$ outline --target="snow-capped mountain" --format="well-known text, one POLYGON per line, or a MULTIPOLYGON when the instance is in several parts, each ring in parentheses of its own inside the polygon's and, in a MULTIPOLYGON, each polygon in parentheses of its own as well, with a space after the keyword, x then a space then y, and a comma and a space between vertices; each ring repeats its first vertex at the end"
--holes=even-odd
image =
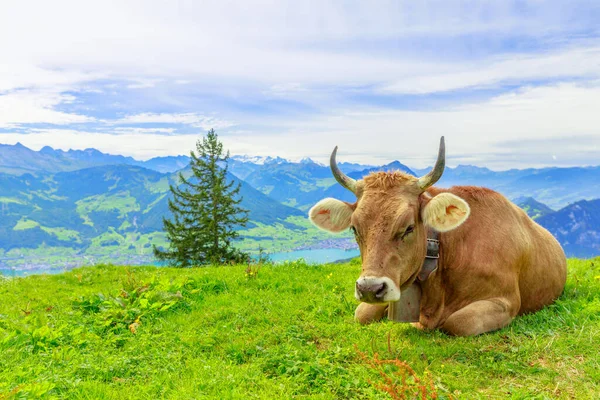
POLYGON ((273 157, 269 156, 259 156, 239 155, 231 156, 231 159, 237 161, 246 163, 250 163, 258 165, 273 164, 279 164, 290 163, 287 159, 282 158, 278 156, 273 157))

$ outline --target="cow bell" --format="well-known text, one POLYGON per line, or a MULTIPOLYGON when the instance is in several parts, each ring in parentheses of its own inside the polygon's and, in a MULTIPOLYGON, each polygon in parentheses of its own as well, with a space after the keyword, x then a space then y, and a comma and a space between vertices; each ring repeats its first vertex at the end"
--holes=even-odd
POLYGON ((400 301, 389 303, 388 310, 388 319, 398 322, 419 322, 420 310, 421 288, 417 283, 413 283, 401 292, 400 301))

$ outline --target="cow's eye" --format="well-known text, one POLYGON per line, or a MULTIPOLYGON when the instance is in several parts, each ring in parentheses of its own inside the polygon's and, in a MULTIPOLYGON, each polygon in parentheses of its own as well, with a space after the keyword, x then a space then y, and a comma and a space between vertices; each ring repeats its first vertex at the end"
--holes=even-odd
POLYGON ((409 225, 406 229, 406 230, 397 234, 396 235, 396 239, 403 240, 405 239, 405 237, 414 231, 414 225, 409 225))

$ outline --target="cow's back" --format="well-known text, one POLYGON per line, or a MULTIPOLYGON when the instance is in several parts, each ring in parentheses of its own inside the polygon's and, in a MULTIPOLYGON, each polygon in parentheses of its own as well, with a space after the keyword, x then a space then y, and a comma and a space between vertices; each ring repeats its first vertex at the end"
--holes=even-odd
POLYGON ((519 313, 534 311, 552 302, 563 291, 566 275, 566 261, 564 253, 558 242, 551 234, 528 217, 526 213, 499 193, 486 188, 467 186, 456 186, 449 189, 432 188, 428 191, 433 195, 442 192, 450 192, 464 199, 471 208, 471 214, 465 223, 456 229, 442 235, 442 264, 445 275, 442 285, 445 292, 445 312, 446 316, 474 301, 495 297, 504 297, 511 298, 520 306, 519 313))
POLYGON ((521 215, 522 223, 531 234, 531 248, 525 263, 522 267, 519 282, 521 297, 521 305, 520 314, 538 310, 544 306, 550 304, 562 293, 566 280, 567 263, 565 254, 559 243, 551 233, 532 220, 522 209, 517 210, 521 215))

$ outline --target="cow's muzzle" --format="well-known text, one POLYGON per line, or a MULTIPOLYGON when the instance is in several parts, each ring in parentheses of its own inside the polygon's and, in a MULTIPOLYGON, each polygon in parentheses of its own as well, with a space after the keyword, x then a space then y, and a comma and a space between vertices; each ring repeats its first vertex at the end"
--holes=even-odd
POLYGON ((384 277, 362 277, 357 280, 355 290, 355 297, 360 301, 367 303, 386 303, 400 300, 400 291, 395 283, 390 278, 384 277))

